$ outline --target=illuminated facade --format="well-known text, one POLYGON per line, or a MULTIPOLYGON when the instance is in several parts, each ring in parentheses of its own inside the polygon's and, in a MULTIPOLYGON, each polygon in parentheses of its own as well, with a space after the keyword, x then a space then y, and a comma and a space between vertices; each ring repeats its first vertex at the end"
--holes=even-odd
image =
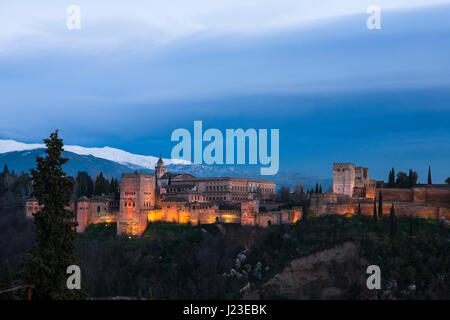
POLYGON ((372 179, 369 179, 369 168, 357 167, 351 163, 333 163, 333 193, 346 195, 351 197, 354 196, 365 198, 374 198, 376 191, 376 181, 372 179))
POLYGON ((140 235, 146 228, 148 221, 161 221, 196 224, 201 223, 228 222, 241 223, 241 216, 240 203, 250 201, 259 201, 271 198, 275 192, 275 183, 267 180, 257 179, 247 179, 226 177, 214 178, 198 178, 188 174, 176 174, 166 171, 163 161, 159 159, 155 168, 155 174, 148 174, 138 173, 122 175, 120 187, 120 208, 117 221, 117 232, 136 235, 140 235), (229 206, 225 210, 223 206, 229 206))

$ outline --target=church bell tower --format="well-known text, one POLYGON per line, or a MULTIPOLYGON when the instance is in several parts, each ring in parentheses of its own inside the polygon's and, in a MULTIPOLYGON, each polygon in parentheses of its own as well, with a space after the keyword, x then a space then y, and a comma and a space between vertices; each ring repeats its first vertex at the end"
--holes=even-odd
POLYGON ((155 167, 155 174, 158 179, 165 174, 165 167, 162 158, 160 157, 158 161, 156 166, 155 167))

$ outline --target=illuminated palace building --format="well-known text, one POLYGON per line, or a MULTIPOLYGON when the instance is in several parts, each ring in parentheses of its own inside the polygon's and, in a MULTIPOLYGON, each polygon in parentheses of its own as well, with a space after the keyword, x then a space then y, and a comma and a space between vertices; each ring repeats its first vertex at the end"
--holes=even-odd
MULTIPOLYGON (((187 174, 176 174, 166 171, 163 161, 159 159, 155 168, 155 174, 140 173, 122 174, 120 184, 120 201, 111 196, 81 197, 76 202, 72 202, 67 209, 75 212, 78 224, 77 231, 82 233, 90 224, 105 223, 117 223, 117 234, 142 235, 150 221, 162 221, 180 223, 202 224, 218 222, 257 225, 263 225, 294 222, 299 219, 301 214, 298 208, 282 210, 275 206, 271 211, 266 208, 271 206, 266 201, 272 198, 275 192, 275 183, 267 180, 257 179, 249 179, 226 177, 200 178, 187 174), (260 204, 264 205, 263 212, 259 212, 260 204)), ((36 199, 32 198, 26 200, 25 207, 26 215, 30 217, 41 209, 36 199)))
MULTIPOLYGON (((75 212, 78 224, 77 231, 82 233, 90 224, 105 223, 117 223, 117 234, 141 235, 146 229, 149 222, 162 221, 179 223, 204 224, 219 222, 266 226, 270 224, 293 223, 302 217, 302 208, 281 209, 280 203, 270 201, 275 193, 275 182, 259 179, 248 179, 227 177, 199 178, 185 173, 177 174, 166 172, 162 159, 158 160, 154 174, 138 173, 122 174, 120 185, 120 200, 107 196, 87 198, 82 197, 66 208, 75 212)), ((297 195, 308 204, 307 208, 312 216, 334 214, 355 216, 359 212, 363 215, 372 215, 374 206, 383 205, 383 212, 389 212, 391 206, 395 206, 397 215, 412 215, 417 217, 439 219, 443 217, 450 219, 450 189, 447 184, 416 185, 406 188, 386 186, 383 181, 377 181, 369 178, 369 169, 349 163, 334 163, 333 168, 333 193, 314 193, 297 195), (383 201, 379 201, 381 194, 383 201)), ((41 209, 36 199, 31 198, 26 201, 25 206, 26 215, 30 217, 41 209)))
POLYGON ((159 159, 155 168, 155 174, 134 173, 122 175, 120 186, 120 207, 117 220, 118 228, 118 233, 140 234, 146 229, 148 221, 164 221, 182 223, 212 223, 217 221, 241 223, 241 203, 252 202, 252 207, 257 207, 260 201, 265 201, 275 194, 275 183, 266 180, 256 179, 247 179, 226 177, 212 178, 198 178, 188 174, 174 174, 166 171, 162 159, 159 159))

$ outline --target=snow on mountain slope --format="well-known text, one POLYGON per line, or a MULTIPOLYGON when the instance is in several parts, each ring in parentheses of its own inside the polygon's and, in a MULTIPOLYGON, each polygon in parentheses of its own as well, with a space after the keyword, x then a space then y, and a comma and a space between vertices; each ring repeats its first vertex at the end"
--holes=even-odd
POLYGON ((20 151, 36 149, 45 147, 45 145, 41 144, 27 144, 19 142, 12 140, 0 140, 0 153, 3 153, 15 151, 20 151))
MULTIPOLYGON (((89 148, 71 145, 65 145, 63 149, 81 155, 91 155, 95 157, 104 159, 127 165, 136 165, 140 167, 151 169, 153 170, 158 160, 158 157, 139 155, 130 153, 123 150, 109 147, 97 148, 89 148)), ((0 153, 4 153, 14 151, 18 151, 31 150, 41 148, 45 148, 45 145, 41 144, 27 144, 11 140, 0 140, 0 153)), ((190 162, 178 159, 163 159, 165 164, 165 165, 172 164, 191 164, 190 162)))

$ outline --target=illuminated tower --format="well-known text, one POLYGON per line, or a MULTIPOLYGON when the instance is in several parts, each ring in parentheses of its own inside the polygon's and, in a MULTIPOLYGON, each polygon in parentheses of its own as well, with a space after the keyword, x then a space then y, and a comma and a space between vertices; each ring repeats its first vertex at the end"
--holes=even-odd
POLYGON ((156 178, 159 178, 165 174, 165 167, 162 158, 160 157, 158 161, 156 166, 155 167, 155 172, 156 178))
POLYGON ((343 194, 347 195, 351 197, 353 195, 353 191, 355 184, 355 168, 354 164, 350 163, 333 163, 333 193, 339 194, 343 194))

